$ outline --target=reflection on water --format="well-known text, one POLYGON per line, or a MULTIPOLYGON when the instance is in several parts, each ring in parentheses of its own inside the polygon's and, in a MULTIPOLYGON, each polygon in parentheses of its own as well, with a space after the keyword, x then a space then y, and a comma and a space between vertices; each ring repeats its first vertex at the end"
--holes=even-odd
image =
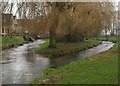
POLYGON ((40 40, 37 41, 33 43, 25 44, 24 45, 17 48, 6 50, 5 49, 2 53, 2 58, 4 59, 0 62, 5 64, 2 64, 2 82, 5 83, 9 84, 14 83, 23 83, 25 84, 30 82, 28 81, 32 81, 31 80, 41 74, 44 69, 44 68, 48 67, 49 63, 49 59, 41 57, 36 54, 35 53, 33 49, 39 45, 40 44, 44 42, 40 40))
POLYGON ((17 48, 15 48, 7 50, 2 51, 2 61, 0 61, 0 67, 2 64, 2 83, 11 84, 15 83, 20 84, 25 84, 29 83, 32 79, 39 76, 43 71, 46 67, 58 67, 71 62, 79 59, 85 57, 93 55, 107 50, 113 46, 114 44, 110 42, 104 42, 100 45, 94 48, 83 51, 75 55, 59 57, 55 58, 48 59, 50 58, 44 58, 36 54, 35 55, 34 48, 40 46, 38 45, 44 42, 42 40, 38 40, 33 43, 25 44, 24 45, 17 48))
POLYGON ((98 46, 84 51, 80 51, 78 54, 67 56, 59 57, 55 58, 51 58, 50 60, 51 66, 56 68, 60 66, 64 65, 76 60, 90 56, 94 55, 107 50, 111 48, 112 46, 113 48, 114 43, 110 42, 107 42, 103 41, 103 43, 98 46))

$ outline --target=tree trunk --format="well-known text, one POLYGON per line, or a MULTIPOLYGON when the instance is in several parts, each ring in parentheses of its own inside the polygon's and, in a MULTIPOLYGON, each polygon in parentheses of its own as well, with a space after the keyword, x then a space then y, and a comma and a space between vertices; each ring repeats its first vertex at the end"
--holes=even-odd
POLYGON ((108 35, 106 33, 106 41, 108 41, 108 35))
POLYGON ((49 47, 52 48, 56 48, 56 29, 58 25, 58 19, 59 21, 58 16, 58 11, 54 10, 50 20, 52 21, 50 21, 51 23, 49 32, 50 34, 49 41, 50 39, 49 47))
POLYGON ((50 35, 49 39, 50 41, 49 47, 52 48, 56 48, 56 29, 58 25, 58 16, 56 16, 58 15, 54 16, 53 21, 53 23, 52 23, 49 31, 50 35))
POLYGON ((107 30, 105 30, 106 41, 108 41, 108 39, 107 30))
POLYGON ((52 48, 56 48, 56 40, 55 36, 56 38, 56 33, 55 28, 50 28, 50 32, 49 30, 50 34, 50 39, 49 37, 50 41, 49 47, 52 48))

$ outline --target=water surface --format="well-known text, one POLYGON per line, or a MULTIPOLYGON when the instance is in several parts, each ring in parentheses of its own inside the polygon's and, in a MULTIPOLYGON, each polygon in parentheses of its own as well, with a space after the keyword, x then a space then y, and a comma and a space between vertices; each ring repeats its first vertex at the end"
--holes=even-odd
POLYGON ((110 42, 104 42, 98 46, 84 51, 82 51, 77 54, 69 56, 65 56, 54 58, 45 58, 36 54, 35 55, 34 49, 44 42, 43 40, 38 40, 33 43, 25 44, 23 46, 19 46, 19 47, 6 50, 3 50, 2 53, 2 60, 0 61, 0 65, 2 68, 2 83, 5 84, 27 84, 32 80, 37 77, 41 75, 45 68, 49 67, 53 67, 55 68, 69 63, 73 61, 78 60, 82 58, 97 54, 101 52, 105 51, 113 47, 114 43, 110 42))

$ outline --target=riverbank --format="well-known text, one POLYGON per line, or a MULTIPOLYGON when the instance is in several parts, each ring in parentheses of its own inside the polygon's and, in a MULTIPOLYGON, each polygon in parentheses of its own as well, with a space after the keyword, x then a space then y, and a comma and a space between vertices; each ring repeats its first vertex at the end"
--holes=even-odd
POLYGON ((25 42, 22 36, 1 36, 0 39, 0 44, 2 47, 2 49, 8 49, 9 48, 18 46, 24 44, 22 43, 26 43, 25 42))
POLYGON ((62 67, 56 68, 58 69, 47 68, 43 73, 41 76, 41 77, 35 79, 32 83, 33 84, 117 84, 118 82, 118 52, 119 50, 120 52, 120 48, 118 51, 118 44, 119 43, 116 43, 113 48, 109 50, 93 56, 73 62, 62 67))
POLYGON ((56 49, 55 47, 54 49, 48 48, 49 44, 49 40, 45 40, 45 41, 46 42, 41 45, 39 46, 41 47, 39 47, 35 50, 37 54, 44 55, 42 56, 49 57, 54 57, 67 55, 74 54, 81 51, 94 47, 102 43, 103 42, 99 41, 90 39, 88 40, 83 41, 85 42, 75 43, 57 43, 56 49))
POLYGON ((116 43, 118 40, 118 36, 116 35, 110 36, 112 35, 108 35, 107 37, 109 38, 106 40, 106 36, 105 36, 99 36, 95 39, 102 41, 109 41, 116 43))

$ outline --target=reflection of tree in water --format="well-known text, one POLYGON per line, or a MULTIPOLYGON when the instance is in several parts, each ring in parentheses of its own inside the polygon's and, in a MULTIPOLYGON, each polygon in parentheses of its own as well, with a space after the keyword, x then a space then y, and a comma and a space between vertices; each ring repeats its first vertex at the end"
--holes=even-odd
POLYGON ((62 56, 62 58, 58 57, 59 58, 51 58, 50 61, 50 65, 51 63, 50 67, 56 68, 63 65, 67 64, 71 62, 79 59, 79 57, 78 59, 76 55, 70 55, 72 56, 67 55, 69 56, 62 56), (69 59, 68 60, 68 58, 69 58, 69 59))
POLYGON ((5 50, 1 52, 0 57, 0 62, 2 59, 2 61, 6 60, 10 60, 11 59, 10 56, 10 50, 5 50), (4 59, 3 57, 4 55, 4 59))
POLYGON ((29 48, 30 46, 28 43, 27 53, 25 53, 26 60, 29 62, 35 62, 36 60, 36 55, 34 51, 34 50, 29 48))

